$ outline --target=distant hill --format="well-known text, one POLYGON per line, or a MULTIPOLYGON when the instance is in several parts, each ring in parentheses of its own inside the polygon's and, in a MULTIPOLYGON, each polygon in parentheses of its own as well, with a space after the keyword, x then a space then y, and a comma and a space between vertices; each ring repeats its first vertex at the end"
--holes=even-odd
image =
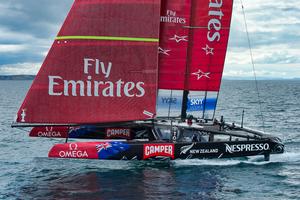
POLYGON ((35 77, 35 75, 0 75, 0 80, 33 80, 35 77))

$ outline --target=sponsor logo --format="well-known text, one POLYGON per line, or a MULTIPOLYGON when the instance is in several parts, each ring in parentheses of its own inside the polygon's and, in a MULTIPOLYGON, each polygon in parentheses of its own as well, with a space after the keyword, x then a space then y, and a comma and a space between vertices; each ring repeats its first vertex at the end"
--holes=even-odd
POLYGON ((190 145, 183 146, 179 149, 181 150, 180 154, 188 154, 186 153, 193 154, 206 154, 213 153, 217 153, 220 151, 217 149, 193 149, 193 148, 195 144, 196 143, 193 143, 190 145))
POLYGON ((195 143, 190 144, 192 145, 186 145, 181 147, 180 150, 181 151, 180 154, 185 154, 191 149, 192 149, 195 144, 195 143))
POLYGON ((21 118, 21 122, 25 122, 26 113, 26 109, 22 109, 21 118))
POLYGON ((222 23, 221 22, 222 18, 224 15, 222 11, 223 2, 221 0, 220 2, 216 1, 215 2, 209 1, 209 10, 208 14, 210 18, 210 19, 208 22, 207 29, 208 27, 207 37, 208 41, 213 42, 217 40, 218 41, 220 41, 221 37, 220 31, 222 27, 222 23))
POLYGON ((145 83, 141 81, 137 82, 130 81, 126 82, 121 79, 114 81, 110 81, 109 79, 111 75, 113 64, 112 62, 105 62, 98 59, 90 58, 83 58, 83 73, 82 77, 86 77, 86 80, 66 80, 60 76, 48 76, 48 94, 51 96, 69 96, 92 97, 123 97, 123 96, 131 98, 138 97, 143 97, 146 92, 144 88, 145 83), (94 74, 98 76, 97 79, 93 78, 91 74, 94 74), (101 80, 98 78, 101 77, 101 80))
POLYGON ((202 105, 203 103, 203 98, 193 98, 189 99, 190 101, 190 105, 193 106, 202 105))
POLYGON ((143 159, 147 159, 149 158, 158 156, 169 157, 173 159, 174 159, 174 144, 144 144, 144 146, 143 159))
POLYGON ((201 98, 189 98, 187 103, 187 107, 188 111, 196 111, 203 110, 205 106, 205 111, 206 110, 214 110, 216 107, 216 98, 209 98, 205 99, 201 98))
POLYGON ((227 152, 231 153, 242 152, 246 152, 261 151, 265 151, 270 149, 269 144, 267 143, 262 143, 246 144, 241 144, 229 145, 225 143, 226 150, 224 151, 227 152))
POLYGON ((217 149, 192 149, 188 152, 191 154, 206 154, 213 153, 217 153, 220 151, 217 149))
POLYGON ((107 128, 106 131, 106 138, 119 138, 130 139, 130 129, 128 128, 107 128))
POLYGON ((161 16, 160 21, 166 23, 184 24, 186 23, 186 19, 182 17, 178 17, 176 11, 168 10, 167 11, 165 16, 161 16))
POLYGON ((59 152, 59 156, 63 158, 87 158, 89 157, 87 152, 85 149, 84 151, 78 150, 78 144, 74 143, 70 143, 69 146, 69 150, 65 151, 61 151, 59 152))
POLYGON ((37 136, 40 137, 61 137, 61 135, 60 131, 53 131, 53 127, 45 127, 45 130, 43 131, 38 131, 37 136))
POLYGON ((177 98, 162 97, 161 96, 161 100, 162 104, 176 104, 177 102, 177 98))
POLYGON ((187 107, 188 111, 196 111, 203 110, 203 105, 204 99, 202 98, 189 98, 187 103, 187 107))

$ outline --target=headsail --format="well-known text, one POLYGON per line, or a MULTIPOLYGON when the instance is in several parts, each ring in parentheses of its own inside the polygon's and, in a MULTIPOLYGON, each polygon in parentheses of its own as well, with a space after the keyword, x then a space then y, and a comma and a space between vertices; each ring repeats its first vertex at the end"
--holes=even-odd
POLYGON ((17 115, 17 122, 24 123, 49 123, 62 124, 75 123, 82 124, 118 121, 142 120, 154 117, 156 104, 158 56, 157 54, 159 33, 160 0, 76 0, 51 48, 17 115))
MULTIPOLYGON (((188 112, 204 117, 208 114, 207 110, 214 111, 220 86, 223 70, 229 34, 233 0, 180 0, 176 1, 162 1, 162 9, 161 28, 159 77, 158 115, 166 115, 166 109, 171 107, 171 113, 178 116, 182 112, 177 109, 182 107, 183 91, 190 91, 187 103, 188 112), (174 20, 164 21, 164 15, 174 20), (164 99, 169 99, 168 104, 164 103, 164 99)), ((210 112, 211 118, 214 112, 210 112)))

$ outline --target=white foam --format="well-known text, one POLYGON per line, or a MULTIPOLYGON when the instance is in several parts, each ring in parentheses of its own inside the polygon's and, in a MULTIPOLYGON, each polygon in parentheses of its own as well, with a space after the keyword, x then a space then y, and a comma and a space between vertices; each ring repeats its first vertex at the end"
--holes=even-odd
POLYGON ((300 162, 300 153, 292 152, 286 152, 282 154, 275 154, 270 156, 270 158, 271 158, 269 162, 280 163, 289 163, 300 162))
POLYGON ((248 157, 249 158, 239 159, 195 159, 179 160, 175 160, 171 162, 173 163, 175 167, 190 166, 230 166, 237 165, 243 163, 253 165, 262 165, 272 163, 289 163, 300 162, 300 153, 290 152, 285 152, 287 153, 279 154, 274 154, 270 155, 270 161, 264 161, 264 157, 262 156, 248 157))
POLYGON ((219 159, 188 159, 186 160, 176 160, 172 161, 173 164, 178 167, 185 166, 229 166, 236 165, 242 162, 240 161, 242 160, 237 160, 219 159))

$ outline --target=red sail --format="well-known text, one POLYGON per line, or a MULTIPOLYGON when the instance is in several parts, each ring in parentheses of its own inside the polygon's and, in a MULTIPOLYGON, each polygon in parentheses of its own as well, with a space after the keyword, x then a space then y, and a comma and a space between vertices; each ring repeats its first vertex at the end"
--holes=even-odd
POLYGON ((169 89, 180 90, 184 88, 185 81, 185 77, 187 54, 188 41, 189 29, 184 27, 190 26, 190 16, 191 0, 180 0, 172 1, 162 0, 161 17, 160 43, 159 52, 159 89, 169 89))
POLYGON ((229 35, 230 25, 232 10, 232 0, 213 0, 215 1, 207 0, 196 0, 198 1, 193 1, 190 34, 190 40, 193 41, 190 45, 189 53, 187 76, 188 77, 186 89, 190 90, 213 91, 219 91, 223 70, 229 35))
POLYGON ((226 52, 228 40, 232 9, 232 0, 178 0, 177 3, 168 1, 164 1, 162 13, 173 13, 168 18, 184 18, 186 23, 181 24, 176 21, 168 23, 161 22, 162 31, 160 45, 162 53, 160 54, 159 85, 159 89, 174 89, 183 90, 206 91, 219 91, 222 75, 226 52), (171 38, 175 33, 177 36, 177 40, 171 38), (177 5, 181 2, 181 7, 177 5), (181 37, 189 35, 187 37, 181 37))
POLYGON ((159 32, 160 0, 76 0, 54 43, 51 48, 18 113, 17 122, 28 123, 54 123, 58 124, 73 123, 96 123, 118 121, 141 120, 154 117, 157 87, 157 69, 158 57, 157 53, 159 32))

